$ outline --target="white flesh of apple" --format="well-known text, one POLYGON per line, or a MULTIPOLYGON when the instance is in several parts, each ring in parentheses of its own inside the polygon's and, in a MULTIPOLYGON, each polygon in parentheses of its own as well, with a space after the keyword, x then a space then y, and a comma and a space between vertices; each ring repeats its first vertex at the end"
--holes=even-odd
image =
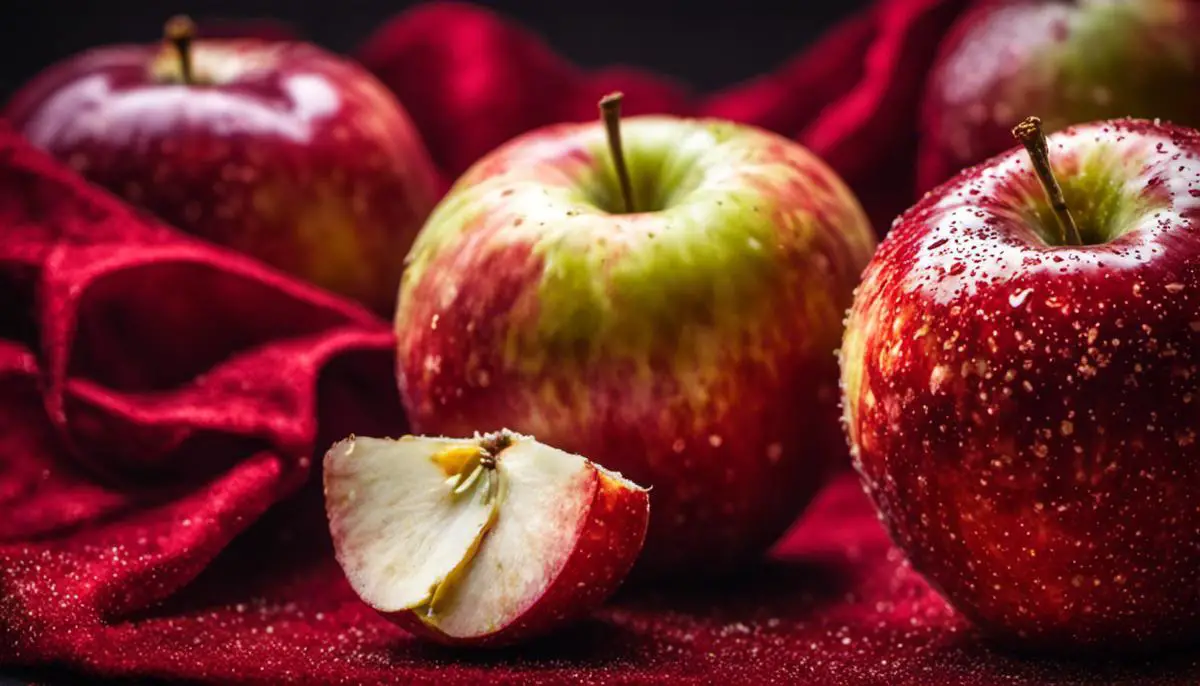
POLYGON ((590 461, 513 434, 513 443, 495 455, 495 470, 466 466, 476 477, 469 481, 454 469, 478 450, 479 440, 409 437, 397 440, 350 438, 333 447, 325 462, 326 499, 338 557, 354 590, 370 605, 385 613, 411 610, 448 635, 459 637, 486 635, 507 626, 544 593, 570 557, 596 491, 598 475, 590 461))

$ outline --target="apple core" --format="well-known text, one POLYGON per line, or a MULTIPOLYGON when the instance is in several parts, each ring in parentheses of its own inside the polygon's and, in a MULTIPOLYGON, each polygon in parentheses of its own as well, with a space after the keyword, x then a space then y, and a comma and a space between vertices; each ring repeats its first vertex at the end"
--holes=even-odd
POLYGON ((336 556, 355 592, 373 608, 415 633, 446 643, 504 644, 548 630, 595 608, 620 585, 642 547, 649 515, 648 491, 616 473, 604 469, 577 454, 570 454, 504 430, 463 439, 409 436, 396 440, 352 436, 335 444, 325 456, 323 479, 327 513, 336 556))

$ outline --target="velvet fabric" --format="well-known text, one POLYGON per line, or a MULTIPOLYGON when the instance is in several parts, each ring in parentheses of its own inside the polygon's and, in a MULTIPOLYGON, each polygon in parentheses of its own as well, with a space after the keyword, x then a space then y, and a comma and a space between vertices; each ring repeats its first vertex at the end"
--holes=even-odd
MULTIPOLYGON (((397 435, 406 429, 393 378, 393 337, 388 323, 353 305, 163 226, 92 186, 0 126, 0 667, 53 666, 81 678, 144 676, 224 683, 629 683, 952 684, 1197 683, 1200 667, 1190 656, 1134 663, 1064 662, 1010 655, 992 649, 910 569, 883 532, 852 474, 838 477, 766 560, 715 586, 628 587, 588 621, 541 642, 511 650, 462 653, 421 643, 378 617, 354 596, 332 558, 319 487, 319 457, 331 442, 348 434, 397 435)), ((626 92, 628 111, 709 114, 755 123, 797 138, 825 157, 849 180, 881 227, 910 201, 916 100, 937 40, 961 7, 953 0, 887 0, 839 28, 777 72, 707 98, 656 76, 620 68, 587 73, 550 52, 535 36, 483 10, 460 4, 428 5, 399 18, 367 42, 358 56, 400 96, 424 135, 447 181, 492 147, 520 132, 550 122, 594 117, 597 96, 616 88, 626 92)))

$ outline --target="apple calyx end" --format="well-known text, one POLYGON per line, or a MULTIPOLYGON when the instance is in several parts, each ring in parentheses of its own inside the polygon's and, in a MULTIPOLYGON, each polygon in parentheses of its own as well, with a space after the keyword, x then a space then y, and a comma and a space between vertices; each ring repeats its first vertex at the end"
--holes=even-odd
POLYGON ((1036 173, 1058 221, 1060 245, 1081 246, 1083 242, 1077 225, 1068 207, 1060 185, 1055 176, 1050 162, 1048 141, 1043 128, 1041 119, 1036 116, 1028 116, 1011 130, 1014 137, 1024 145, 1036 173))

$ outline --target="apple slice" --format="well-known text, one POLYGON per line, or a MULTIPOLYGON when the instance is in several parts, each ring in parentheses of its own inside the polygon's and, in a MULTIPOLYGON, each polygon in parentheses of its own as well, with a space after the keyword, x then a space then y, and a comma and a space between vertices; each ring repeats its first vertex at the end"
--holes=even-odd
POLYGON ((504 431, 466 439, 406 436, 398 440, 352 436, 333 445, 324 459, 324 482, 327 512, 336 555, 354 591, 374 609, 414 633, 448 644, 501 645, 527 639, 582 616, 603 602, 622 582, 642 548, 649 517, 648 490, 579 456, 546 446, 528 437, 504 431))

